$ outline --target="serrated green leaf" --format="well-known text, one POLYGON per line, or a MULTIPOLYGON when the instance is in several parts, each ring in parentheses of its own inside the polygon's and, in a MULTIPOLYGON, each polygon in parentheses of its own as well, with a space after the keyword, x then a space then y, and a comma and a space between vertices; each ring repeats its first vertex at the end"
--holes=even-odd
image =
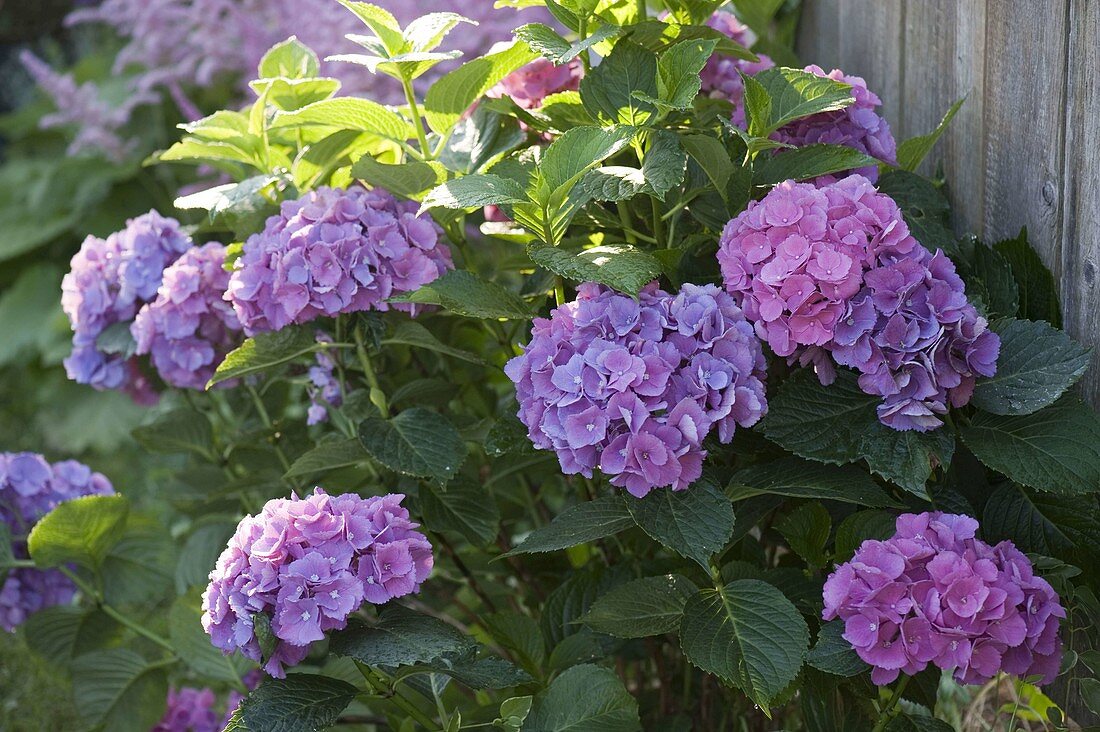
POLYGON ((656 117, 657 108, 651 103, 639 98, 638 93, 647 98, 658 97, 657 79, 657 58, 655 54, 628 40, 621 40, 615 44, 613 52, 581 79, 580 96, 588 112, 602 124, 620 124, 637 127, 643 126, 656 117))
POLYGON ((1056 285, 1052 274, 1029 243, 1026 228, 1021 230, 1018 236, 995 243, 992 248, 1007 260, 1017 284, 1019 295, 1019 314, 1021 318, 1038 321, 1047 321, 1055 327, 1061 327, 1062 323, 1056 285))
POLYGON ((489 54, 466 62, 461 66, 438 79, 429 89, 424 101, 424 113, 429 125, 434 132, 443 135, 447 134, 474 102, 505 76, 535 58, 536 54, 520 41, 498 49, 489 54))
POLYGON ((448 346, 437 339, 428 329, 413 321, 406 321, 399 324, 395 329, 393 334, 381 341, 382 345, 396 344, 412 346, 444 354, 465 361, 476 364, 485 364, 484 360, 475 354, 465 350, 448 346))
POLYGON ((316 732, 330 727, 336 722, 340 714, 359 692, 357 688, 344 681, 317 674, 290 674, 284 679, 267 678, 242 701, 235 716, 247 730, 269 732, 316 732))
POLYGON ((539 673, 546 661, 546 642, 537 622, 529 616, 507 612, 500 612, 487 615, 483 618, 486 629, 494 641, 503 648, 525 668, 533 673, 539 673))
POLYGON ((582 40, 571 42, 564 38, 547 25, 540 23, 530 23, 515 29, 513 35, 528 45, 531 49, 557 65, 565 64, 584 53, 591 47, 619 34, 621 29, 613 25, 602 25, 582 40))
POLYGON ((428 191, 439 185, 446 177, 448 171, 437 161, 413 161, 397 164, 386 164, 378 161, 370 154, 361 156, 352 166, 351 171, 352 176, 373 186, 385 188, 396 195, 415 200, 419 199, 428 191))
POLYGON ((679 554, 695 561, 709 571, 710 557, 720 551, 733 534, 734 514, 730 500, 708 481, 699 481, 685 490, 656 489, 642 499, 624 499, 632 517, 647 534, 679 554))
POLYGON ((821 462, 839 464, 853 462, 859 459, 863 433, 878 421, 875 416, 876 398, 860 391, 855 375, 841 369, 834 383, 827 387, 821 385, 811 370, 803 370, 795 373, 781 385, 769 402, 769 412, 762 425, 766 437, 796 455, 821 462))
POLYGON ((768 95, 767 115, 761 119, 752 118, 751 134, 764 137, 790 122, 810 115, 843 109, 854 102, 849 85, 802 70, 786 67, 775 67, 758 72, 752 78, 754 88, 757 84, 768 95))
POLYGON ((146 600, 150 597, 162 597, 170 594, 173 584, 173 575, 177 562, 176 546, 165 526, 160 522, 150 517, 131 513, 120 538, 107 554, 102 563, 103 595, 105 602, 117 606, 133 606, 146 600))
POLYGON ((701 88, 700 73, 715 50, 718 43, 717 39, 706 40, 698 39, 690 39, 676 43, 658 56, 656 79, 657 87, 657 99, 662 107, 680 110, 690 109, 701 88))
POLYGON ((208 418, 203 414, 190 408, 182 407, 160 415, 154 421, 133 430, 132 435, 136 442, 149 452, 158 453, 193 453, 203 457, 212 456, 213 431, 208 418))
POLYGON ((202 612, 199 598, 197 592, 178 597, 172 605, 168 615, 169 638, 177 654, 188 666, 202 677, 229 683, 236 683, 240 681, 241 675, 248 667, 248 663, 237 656, 227 656, 212 644, 201 623, 202 612))
POLYGON ((960 430, 963 441, 983 464, 1026 486, 1063 495, 1075 495, 1097 492, 1100 488, 1100 421, 1090 408, 1072 396, 1066 396, 1053 405, 1033 414, 1020 416, 1003 416, 980 412, 975 415, 971 423, 960 430))
POLYGON ((430 616, 415 612, 397 604, 389 603, 381 609, 378 622, 372 626, 355 619, 345 630, 332 633, 330 647, 332 652, 370 666, 397 667, 428 663, 442 657, 472 652, 476 647, 476 642, 449 624, 430 616))
POLYGON ((856 653, 851 643, 843 639, 844 621, 837 619, 823 624, 820 628, 816 642, 807 655, 806 662, 811 666, 827 673, 843 677, 851 677, 867 671, 870 667, 856 653))
POLYGON ((370 456, 357 438, 348 438, 323 442, 300 456, 292 463, 289 470, 285 474, 287 478, 292 478, 322 473, 355 465, 369 460, 370 456))
POLYGON ((927 432, 893 430, 877 421, 867 427, 860 444, 860 454, 873 472, 894 483, 920 498, 927 499, 926 483, 935 467, 946 467, 953 457, 955 444, 954 434, 949 428, 943 427, 927 432))
POLYGON ((120 495, 102 496, 82 496, 63 502, 40 519, 28 535, 27 546, 31 557, 39 567, 53 567, 72 563, 91 568, 98 568, 110 550, 121 538, 121 530, 129 511, 128 501, 120 495))
POLYGON ((555 678, 548 688, 535 697, 532 709, 523 724, 522 732, 633 732, 641 729, 637 702, 624 687, 621 681, 611 670, 587 664, 572 667, 555 678))
POLYGON ((993 493, 985 503, 981 525, 982 537, 991 544, 1006 539, 1012 541, 1020 550, 1078 562, 1082 554, 1095 557, 1100 548, 1100 511, 1094 498, 1066 497, 1033 492, 1012 484, 1004 484, 993 493))
POLYGON ((519 545, 503 556, 510 556, 518 554, 551 552, 589 542, 620 532, 634 525, 634 521, 622 496, 614 495, 571 506, 555 517, 549 525, 535 529, 519 545))
POLYGON ((456 531, 475 546, 483 547, 493 542, 499 529, 500 513, 496 502, 483 486, 472 481, 460 479, 449 483, 444 490, 431 486, 421 490, 419 496, 425 525, 435 531, 456 531))
POLYGON ((457 314, 474 318, 524 320, 532 318, 531 311, 521 298, 495 282, 487 281, 466 270, 453 270, 413 292, 390 298, 394 302, 404 302, 439 305, 457 314))
POLYGON ((445 182, 435 187, 423 198, 421 211, 436 208, 459 209, 474 209, 489 205, 521 203, 527 200, 526 194, 522 186, 513 180, 489 173, 468 175, 445 182))
POLYGON ((514 119, 491 110, 486 105, 480 105, 458 124, 438 157, 438 161, 449 170, 464 174, 469 174, 486 169, 528 140, 526 133, 514 119))
POLYGON ((292 79, 301 79, 319 76, 320 66, 318 57, 310 48, 299 41, 295 35, 271 47, 263 56, 258 67, 258 78, 265 79, 280 77, 292 79))
POLYGON ((533 677, 507 660, 491 656, 468 660, 464 658, 453 661, 444 657, 422 667, 425 673, 443 674, 473 689, 487 689, 500 690, 534 682, 533 677))
POLYGON ((1020 415, 1029 414, 1052 404, 1084 374, 1090 362, 1090 350, 1080 345, 1065 333, 1042 321, 1007 319, 994 322, 990 329, 1000 337, 1001 343, 995 376, 979 380, 971 402, 980 409, 999 415, 1020 415))
MULTIPOLYGON (((562 188, 575 184, 583 175, 603 161, 626 147, 634 135, 633 129, 618 127, 610 130, 589 126, 573 128, 554 141, 544 152, 538 167, 538 172, 542 188, 549 193, 560 195, 562 188)), ((549 203, 548 199, 541 202, 549 203)))
POLYGON ((227 545, 236 528, 237 518, 221 517, 213 519, 196 527, 187 538, 179 554, 175 571, 175 581, 178 594, 183 594, 193 587, 206 587, 209 574, 214 568, 217 558, 227 545))
POLYGON ((379 6, 364 2, 356 2, 349 0, 338 0, 338 2, 350 11, 376 34, 388 52, 392 55, 396 55, 403 50, 405 43, 399 23, 389 11, 379 6))
POLYGON ((913 236, 929 251, 941 249, 953 258, 957 258, 959 250, 948 220, 950 206, 943 194, 931 181, 908 171, 890 170, 880 176, 875 186, 882 192, 893 198, 900 208, 913 236))
POLYGON ((727 496, 736 501, 762 494, 773 494, 792 497, 839 501, 877 508, 902 506, 885 493, 865 471, 853 466, 836 467, 808 461, 795 457, 788 457, 772 462, 756 464, 745 468, 734 474, 730 481, 727 496))
POLYGON ((410 47, 413 52, 426 52, 431 51, 440 45, 446 36, 460 23, 477 24, 473 21, 459 14, 450 12, 435 12, 418 17, 406 26, 402 34, 406 44, 410 47))
POLYGON ((778 589, 760 580, 746 579, 730 583, 719 589, 704 589, 687 601, 680 629, 681 645, 685 654, 693 664, 736 685, 769 715, 768 705, 797 676, 808 650, 809 632, 801 614, 778 589))
POLYGON ((935 718, 919 715, 912 715, 903 713, 891 719, 883 732, 953 732, 954 728, 951 724, 935 718))
POLYGON ((414 135, 410 124, 396 113, 380 104, 366 99, 353 97, 341 97, 322 100, 290 112, 278 112, 271 124, 271 129, 291 129, 301 127, 315 127, 351 130, 369 133, 394 142, 403 143, 414 135))
POLYGON ((620 585, 600 596, 581 620, 586 625, 596 631, 622 638, 639 638, 671 632, 678 628, 685 603, 697 590, 694 584, 679 574, 670 574, 665 576, 643 578, 620 585))
POLYGON ((851 147, 828 144, 813 144, 793 149, 781 151, 775 155, 763 158, 762 163, 753 176, 753 184, 761 186, 772 185, 789 179, 800 180, 815 178, 823 175, 877 165, 880 161, 851 147))
POLYGON ((217 368, 214 375, 207 385, 208 389, 217 383, 270 369, 314 352, 318 347, 315 335, 309 328, 291 326, 277 331, 258 334, 245 340, 243 344, 229 353, 217 368))
POLYGON ((993 316, 1011 317, 1017 315, 1019 298, 1017 285, 1008 262, 1001 254, 973 239, 961 246, 964 256, 960 268, 966 283, 975 285, 987 309, 987 313, 993 316), (975 277, 980 282, 974 283, 975 277))
POLYGON ((433 479, 443 485, 456 474, 466 455, 466 446, 458 432, 444 416, 426 409, 415 407, 403 411, 391 420, 372 415, 359 424, 359 442, 377 460, 391 469, 402 474, 433 479))
POLYGON ((822 567, 826 564, 825 546, 829 538, 832 524, 830 514, 820 502, 803 503, 789 513, 776 525, 776 529, 784 536, 793 551, 814 567, 822 567))
POLYGON ((900 143, 897 148, 897 158, 899 167, 908 171, 915 171, 943 134, 966 99, 962 97, 951 106, 935 129, 927 135, 916 136, 900 143))
POLYGON ((63 605, 44 608, 30 615, 20 627, 20 631, 30 649, 40 656, 59 666, 68 667, 73 659, 93 651, 116 645, 122 640, 124 628, 100 610, 63 605))
POLYGON ((859 511, 849 516, 841 522, 836 531, 834 561, 839 563, 849 560, 863 541, 870 539, 884 540, 895 534, 896 515, 884 511, 874 510, 859 511))
POLYGON ((661 274, 662 269, 659 261, 651 255, 628 245, 612 245, 596 247, 574 253, 557 247, 535 244, 528 248, 528 254, 536 264, 554 273, 578 282, 598 282, 635 297, 639 291, 661 274))
POLYGON ((168 687, 164 669, 149 666, 145 659, 132 651, 120 648, 86 654, 73 662, 72 669, 74 698, 86 723, 116 732, 146 732, 159 721, 163 713, 168 687))

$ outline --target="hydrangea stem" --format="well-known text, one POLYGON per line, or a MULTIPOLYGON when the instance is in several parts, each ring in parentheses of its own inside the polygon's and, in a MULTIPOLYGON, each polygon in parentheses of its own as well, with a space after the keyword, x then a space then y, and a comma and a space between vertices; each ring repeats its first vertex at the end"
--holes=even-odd
POLYGON ((105 602, 101 594, 89 585, 74 572, 67 567, 61 566, 57 568, 85 595, 93 600, 99 609, 117 622, 141 636, 172 653, 174 663, 175 657, 175 650, 170 642, 120 612, 105 602))
POLYGON ((426 729, 431 730, 438 729, 439 726, 409 700, 404 697, 399 690, 385 679, 375 670, 363 663, 356 662, 359 671, 377 696, 391 700, 414 720, 426 729))
MULTIPOLYGON (((282 448, 278 443, 278 434, 274 432, 274 424, 269 415, 260 395, 252 385, 246 384, 246 388, 254 404, 262 422, 267 429, 272 431, 272 444, 276 453, 285 472, 289 471, 291 466, 290 462, 282 448)), ((298 488, 289 478, 286 482, 290 483, 292 488, 298 488)))
POLYGON ((388 417, 388 407, 385 395, 381 388, 359 329, 354 329, 354 337, 358 359, 370 389, 371 400, 379 410, 383 418, 388 417))
POLYGON ((888 723, 894 716, 894 712, 911 677, 903 675, 894 690, 890 698, 881 710, 879 718, 871 732, 882 732, 888 723))
POLYGON ((421 153, 426 159, 430 159, 432 152, 429 146, 420 113, 411 81, 406 78, 402 78, 402 84, 413 121, 418 143, 421 153))

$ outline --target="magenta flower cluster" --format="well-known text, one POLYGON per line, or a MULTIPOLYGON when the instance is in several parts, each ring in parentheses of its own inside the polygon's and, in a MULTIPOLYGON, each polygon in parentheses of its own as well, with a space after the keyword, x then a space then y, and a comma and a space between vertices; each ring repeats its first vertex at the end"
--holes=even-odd
POLYGON ((238 343, 241 327, 231 306, 223 299, 230 274, 223 268, 226 250, 223 245, 213 242, 189 250, 165 269, 156 298, 139 311, 131 327, 138 354, 150 354, 152 363, 163 380, 174 387, 202 390, 225 355, 238 343))
POLYGON ((110 326, 132 320, 140 308, 156 297, 165 268, 181 256, 193 243, 176 221, 152 211, 127 222, 126 228, 103 239, 89 236, 71 262, 71 270, 62 281, 62 306, 69 319, 73 332, 73 350, 64 363, 70 379, 100 389, 124 389, 145 401, 150 389, 138 372, 134 360, 121 353, 108 354, 98 349, 97 339, 110 326))
POLYGON ((311 497, 269 500, 258 516, 245 517, 219 558, 203 597, 202 623, 213 644, 227 653, 238 650, 252 660, 261 661, 261 647, 255 631, 256 615, 265 615, 277 642, 273 654, 265 660, 264 670, 276 677, 285 676, 284 667, 299 664, 308 653, 310 643, 323 639, 325 632, 345 628, 349 616, 365 602, 377 605, 418 591, 433 569, 432 546, 402 505, 403 494, 366 498, 353 494, 330 496, 318 488, 311 497))
POLYGON ((547 96, 561 92, 578 90, 583 73, 583 68, 578 58, 558 66, 544 58, 539 58, 510 73, 485 94, 492 98, 510 98, 523 109, 531 110, 540 108, 547 96))
MULTIPOLYGON (((18 559, 27 559, 26 536, 40 518, 64 501, 87 495, 109 495, 114 493, 111 483, 102 475, 75 461, 68 460, 50 464, 40 455, 29 453, 0 453, 0 521, 7 525, 12 537, 12 553, 18 559)), ((19 568, 10 571, 0 587, 0 628, 11 631, 26 620, 28 616, 44 608, 70 602, 76 590, 70 580, 57 570, 40 570, 32 568, 19 568)))
POLYGON ((639 497, 658 487, 685 488, 700 476, 704 456, 703 440, 714 429, 723 444, 731 440, 737 425, 750 427, 766 414, 765 363, 760 343, 734 300, 715 286, 686 285, 674 296, 649 284, 636 300, 589 282, 578 287, 577 299, 553 310, 550 319, 535 319, 530 342, 523 354, 509 361, 504 370, 515 384, 520 407, 518 414, 536 448, 556 451, 563 472, 591 477, 595 468, 612 477, 611 483, 639 497))
MULTIPOLYGON (((757 54, 758 60, 754 62, 715 53, 707 62, 700 74, 701 82, 701 93, 713 98, 726 99, 734 104, 734 123, 743 126, 744 122, 743 100, 744 84, 741 75, 752 76, 761 71, 775 66, 774 60, 764 54, 757 54)), ((708 26, 721 32, 746 48, 750 47, 755 40, 751 30, 737 19, 733 13, 726 11, 717 11, 707 21, 708 26)))
POLYGON ((884 399, 877 412, 881 421, 894 429, 930 430, 942 424, 937 415, 968 402, 977 375, 993 375, 1000 341, 966 299, 963 283, 942 251, 932 256, 912 237, 896 203, 862 176, 853 175, 834 182, 780 184, 728 223, 722 234, 718 255, 725 286, 739 301, 757 333, 777 355, 815 365, 824 384, 835 377, 834 362, 859 369, 861 389, 884 399))
POLYGON ((386 303, 390 295, 412 291, 454 268, 450 251, 439 226, 428 216, 418 216, 416 203, 397 200, 382 188, 369 191, 357 186, 345 190, 323 187, 282 204, 280 213, 268 219, 263 231, 249 237, 231 275, 226 297, 232 304, 247 334, 277 330, 293 323, 304 323, 319 317, 359 311, 395 308, 415 313, 414 305, 386 303))
POLYGON ((865 541, 850 561, 839 566, 824 584, 824 620, 840 617, 846 626, 843 635, 862 659, 873 666, 872 679, 878 686, 890 683, 901 673, 913 676, 930 663, 943 670, 954 670, 955 679, 968 684, 984 684, 1001 671, 1022 677, 1039 676, 1043 685, 1054 680, 1060 667, 1059 619, 1067 616, 1049 582, 1035 575, 1031 562, 1007 540, 992 547, 974 536, 979 524, 971 517, 937 512, 899 516, 894 537, 884 541, 865 541))

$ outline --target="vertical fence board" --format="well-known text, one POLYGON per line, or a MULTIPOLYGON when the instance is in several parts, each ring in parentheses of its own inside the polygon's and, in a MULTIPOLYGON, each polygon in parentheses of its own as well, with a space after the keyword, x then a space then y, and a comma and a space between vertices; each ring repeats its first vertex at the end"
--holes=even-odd
MULTIPOLYGON (((871 3, 860 0, 843 0, 840 4, 841 51, 838 67, 851 75, 861 76, 867 81, 868 87, 883 100, 882 112, 893 128, 903 117, 904 97, 901 80, 905 46, 904 24, 905 0, 881 0, 871 3), (875 59, 875 64, 865 64, 863 59, 875 59)), ((820 63, 811 58, 806 58, 807 63, 820 63)), ((824 67, 827 72, 832 67, 824 67)))

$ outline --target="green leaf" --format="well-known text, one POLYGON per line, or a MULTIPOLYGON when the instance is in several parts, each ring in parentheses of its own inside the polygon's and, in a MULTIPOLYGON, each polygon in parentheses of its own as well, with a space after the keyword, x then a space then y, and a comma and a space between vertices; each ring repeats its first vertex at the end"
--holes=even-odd
POLYGON ((834 546, 834 561, 839 563, 849 560, 863 541, 870 539, 884 540, 895 534, 896 518, 894 514, 879 510, 857 511, 843 520, 837 528, 834 546))
POLYGON ((530 674, 504 659, 490 656, 469 660, 465 659, 453 660, 446 658, 440 658, 422 668, 425 673, 444 674, 473 689, 488 689, 499 690, 531 683, 535 680, 530 674))
POLYGON ((480 105, 458 124, 438 158, 439 162, 449 170, 467 175, 488 168, 527 140, 526 133, 514 119, 489 109, 487 105, 480 105))
POLYGON ((178 656, 202 677, 229 683, 237 683, 249 665, 238 656, 226 656, 211 643, 201 624, 202 613, 198 593, 178 597, 171 607, 168 617, 169 638, 178 656))
POLYGON ((876 398, 860 391, 855 375, 845 370, 839 371, 835 382, 828 387, 822 386, 810 370, 802 370, 795 373, 781 385, 769 401, 769 412, 762 425, 767 438, 796 455, 821 462, 839 464, 853 462, 859 459, 863 432, 878 422, 875 416, 876 398))
POLYGON ((207 388, 224 381, 264 371, 289 362, 315 351, 318 347, 312 329, 304 327, 288 327, 277 331, 258 334, 245 340, 238 348, 230 352, 217 368, 214 375, 208 383, 207 388))
POLYGON ((721 195, 724 201, 728 198, 728 187, 735 170, 734 165, 725 146, 717 139, 707 135, 696 134, 681 136, 681 143, 690 157, 697 162, 717 192, 721 195))
MULTIPOLYGON (((767 114, 761 117, 754 116, 750 123, 750 133, 764 138, 789 122, 818 113, 840 110, 853 103, 850 85, 798 69, 785 67, 774 67, 759 72, 752 77, 754 88, 758 85, 766 94, 771 103, 767 105, 767 114)), ((753 105, 748 105, 751 112, 753 105)), ((750 84, 746 84, 747 92, 750 84)))
POLYGON ((912 715, 903 713, 891 719, 883 732, 953 732, 955 727, 938 719, 921 715, 912 715))
POLYGON ((978 411, 970 425, 961 428, 962 439, 978 459, 987 466, 1026 486, 1063 495, 1076 495, 1100 491, 1100 421, 1092 410, 1074 397, 1066 396, 1053 405, 1033 414, 1021 416, 1000 416, 978 411))
POLYGON ((474 546, 485 547, 496 538, 500 523, 500 513, 498 505, 489 492, 480 484, 473 481, 460 479, 449 483, 444 491, 432 485, 420 490, 419 496, 424 523, 434 531, 450 530, 458 532, 474 546))
POLYGON ((687 110, 692 108, 693 103, 701 88, 700 73, 717 46, 718 40, 689 39, 677 43, 659 55, 656 75, 657 99, 662 107, 680 110, 687 110))
POLYGON ((438 79, 429 89, 424 101, 424 114, 432 131, 445 136, 475 101, 505 76, 537 57, 523 42, 516 42, 482 57, 468 61, 461 66, 438 79))
POLYGON ((675 134, 661 130, 651 133, 652 142, 646 152, 640 169, 627 166, 609 166, 597 168, 588 172, 581 181, 582 188, 591 199, 599 201, 622 201, 644 192, 663 201, 668 191, 682 183, 685 175, 686 155, 675 134))
POLYGON ((466 446, 459 433, 446 417, 424 408, 415 407, 403 411, 391 420, 372 415, 360 423, 358 435, 362 446, 377 460, 391 469, 402 474, 433 479, 442 485, 456 474, 466 455, 466 446))
POLYGON ((528 248, 528 254, 536 264, 554 273, 578 282, 599 282, 636 298, 641 289, 659 276, 662 271, 660 262, 651 255, 626 244, 595 247, 575 253, 556 247, 539 244, 534 244, 528 248))
POLYGON ((631 515, 637 523, 648 535, 684 557, 695 561, 709 571, 710 557, 720 551, 733 534, 734 514, 730 500, 708 481, 699 481, 683 491, 664 489, 653 490, 646 497, 639 499, 625 499, 631 515))
POLYGON ((32 651, 51 662, 63 667, 68 667, 73 659, 93 651, 118 644, 123 637, 124 628, 100 610, 63 605, 44 608, 30 615, 20 627, 20 631, 32 651))
POLYGON ((350 0, 338 0, 338 2, 350 11, 376 34, 389 54, 394 55, 401 53, 405 45, 405 40, 398 22, 390 12, 379 6, 364 2, 354 2, 350 0))
POLYGON ((580 84, 580 94, 586 110, 602 124, 620 124, 637 127, 644 126, 656 116, 657 108, 651 103, 639 98, 638 93, 647 98, 658 97, 657 76, 658 61, 655 54, 628 40, 620 40, 607 58, 585 75, 580 84))
POLYGON ((370 457, 357 437, 323 442, 300 456, 293 462, 285 475, 288 479, 317 474, 352 466, 369 460, 370 457))
POLYGON ((214 228, 229 230, 242 239, 261 228, 267 218, 279 209, 269 197, 269 189, 274 188, 280 179, 270 175, 258 175, 239 182, 216 186, 202 191, 175 199, 173 206, 180 209, 201 209, 207 211, 209 225, 214 228))
POLYGON ((827 560, 825 546, 829 538, 832 524, 830 514, 820 502, 803 503, 782 519, 776 527, 787 541, 793 551, 804 559, 811 566, 820 568, 825 566, 827 560))
POLYGON ((500 457, 507 454, 519 454, 532 455, 538 453, 529 440, 527 428, 514 416, 514 409, 510 409, 496 421, 487 434, 483 447, 487 455, 491 457, 500 457))
POLYGON ((808 653, 806 661, 809 665, 820 670, 837 676, 848 677, 855 676, 869 669, 868 664, 859 658, 851 644, 842 637, 844 630, 844 620, 837 619, 823 624, 820 628, 815 645, 808 653))
POLYGON ((415 134, 409 123, 396 113, 382 105, 363 98, 351 97, 340 97, 316 102, 294 111, 277 113, 271 125, 271 129, 290 129, 302 127, 316 127, 351 130, 369 133, 394 142, 403 143, 415 134))
POLYGON ((167 529, 162 523, 148 516, 130 513, 121 536, 104 559, 100 573, 103 579, 103 595, 106 602, 116 606, 132 606, 145 601, 150 597, 162 597, 170 594, 173 584, 173 576, 177 561, 176 546, 167 529))
POLYGON ((1073 340, 1066 333, 1040 321, 1008 319, 994 322, 990 327, 1001 339, 1000 354, 998 358, 996 374, 992 377, 980 380, 975 388, 972 403, 980 409, 999 415, 1025 415, 1051 405, 1084 374, 1089 365, 1090 351, 1073 340))
POLYGON ((381 345, 397 344, 412 346, 440 353, 472 363, 482 365, 486 362, 477 355, 467 351, 449 346, 441 342, 426 328, 411 320, 399 324, 392 335, 382 340, 381 345))
POLYGON ((746 579, 732 582, 719 589, 704 589, 687 601, 680 629, 681 645, 685 654, 694 665, 739 687, 770 716, 768 706, 797 676, 807 652, 809 641, 809 631, 803 618, 791 602, 774 586, 760 580, 746 579))
POLYGON ((762 494, 773 494, 792 497, 839 501, 878 508, 902 506, 884 492, 874 480, 863 470, 854 466, 837 467, 808 461, 795 457, 788 457, 772 462, 755 464, 738 471, 731 479, 726 493, 734 500, 741 500, 762 494))
POLYGON ((263 56, 258 67, 258 78, 265 79, 280 77, 291 79, 302 79, 319 76, 320 66, 318 57, 310 48, 298 41, 294 35, 286 40, 271 47, 263 56))
POLYGON ((235 715, 247 730, 269 732, 316 732, 330 727, 335 724, 340 714, 359 693, 359 689, 344 681, 317 674, 294 673, 283 679, 267 678, 242 701, 235 715))
POLYGON ((518 554, 551 552, 596 540, 620 532, 635 525, 623 496, 615 495, 599 498, 595 500, 570 506, 554 518, 549 525, 538 528, 531 532, 522 543, 503 556, 510 556, 518 554))
MULTIPOLYGON (((541 183, 549 194, 558 194, 565 187, 574 185, 583 175, 603 161, 626 147, 632 139, 634 131, 628 128, 618 127, 610 130, 589 126, 573 128, 554 141, 544 152, 538 168, 541 183)), ((540 197, 540 202, 548 202, 548 197, 540 197)))
POLYGON ((1000 253, 971 238, 962 244, 961 273, 968 286, 972 286, 985 305, 989 315, 1008 317, 1016 315, 1018 310, 1018 288, 1008 262, 1000 253))
POLYGON ((136 442, 149 452, 158 453, 193 453, 203 457, 212 456, 213 432, 210 422, 204 414, 187 407, 181 407, 160 415, 153 422, 134 429, 131 434, 136 442))
POLYGON ((617 675, 608 669, 584 663, 568 669, 555 678, 549 687, 535 697, 533 707, 522 728, 523 732, 633 732, 641 729, 637 702, 624 687, 617 675))
POLYGON ((522 299, 496 282, 487 281, 466 270, 453 270, 413 292, 391 298, 391 302, 403 302, 439 305, 459 315, 473 318, 527 320, 534 316, 522 299))
POLYGON ((526 193, 521 185, 513 180, 489 173, 463 176, 443 183, 432 189, 424 199, 421 211, 433 208, 464 209, 474 209, 489 205, 521 203, 527 200, 526 193))
POLYGON ((1012 541, 1020 550, 1072 561, 1080 561, 1082 555, 1094 557, 1100 549, 1100 512, 1094 499, 1073 498, 1031 492, 1012 484, 1004 484, 988 497, 982 515, 981 529, 983 538, 992 543, 1007 539, 1012 541))
POLYGON ((966 99, 962 97, 951 106, 935 129, 927 135, 916 136, 900 143, 897 148, 897 158, 899 167, 908 171, 915 171, 943 134, 966 99))
POLYGON ((913 236, 930 251, 941 249, 955 259, 960 251, 948 220, 950 207, 942 192, 929 180, 913 173, 901 170, 890 170, 879 177, 876 186, 879 190, 893 198, 900 208, 913 236))
POLYGON ((379 162, 370 154, 361 156, 352 166, 351 171, 352 176, 376 187, 382 187, 399 196, 416 200, 423 196, 426 192, 436 187, 446 179, 447 171, 441 164, 435 161, 424 162, 414 161, 398 164, 387 164, 379 162))
POLYGON ((175 580, 177 592, 183 594, 192 587, 205 587, 208 583, 208 574, 214 569, 217 559, 234 533, 237 525, 237 518, 219 517, 196 527, 188 537, 179 554, 175 571, 175 580))
POLYGON ((104 329, 95 340, 96 349, 107 354, 118 354, 126 358, 132 356, 136 349, 136 342, 130 330, 130 323, 120 322, 111 325, 104 329))
POLYGON ((50 262, 42 262, 21 269, 17 278, 5 285, 5 290, 0 296, 0 332, 4 332, 4 338, 0 340, 0 365, 8 365, 43 351, 53 334, 51 326, 62 315, 57 294, 61 277, 60 271, 50 262))
POLYGON ((1056 285, 1052 274, 1028 242, 1026 228, 1021 230, 1017 237, 994 243, 992 248, 1007 260, 1017 284, 1019 295, 1019 317, 1037 321, 1044 320, 1056 327, 1061 327, 1062 323, 1056 285))
POLYGON ((121 539, 121 530, 129 511, 129 504, 123 496, 85 496, 63 502, 39 520, 28 536, 27 545, 31 557, 39 567, 55 567, 71 563, 98 569, 110 550, 121 539))
POLYGON ((116 732, 146 732, 159 721, 163 713, 168 686, 164 669, 150 667, 142 657, 132 651, 120 648, 86 654, 72 663, 73 692, 74 700, 81 712, 82 718, 88 725, 116 732))
POLYGON ((534 673, 540 673, 546 659, 546 642, 537 622, 529 616, 516 613, 500 612, 484 616, 484 625, 489 634, 496 643, 503 648, 525 668, 534 673))
POLYGON ((647 577, 631 581, 619 586, 600 596, 581 620, 593 630, 622 638, 639 638, 671 632, 678 628, 685 603, 696 591, 695 584, 677 573, 656 577, 647 577))
POLYGON ((898 485, 920 498, 927 499, 926 484, 934 467, 947 466, 951 461, 955 448, 954 433, 945 426, 929 432, 899 431, 888 427, 877 421, 866 427, 860 446, 860 454, 873 472, 898 485))
POLYGON ((378 622, 369 626, 357 619, 352 621, 346 629, 332 634, 330 648, 332 652, 370 666, 395 667, 429 663, 441 657, 471 652, 476 648, 476 642, 451 625, 431 616, 415 612, 400 605, 389 603, 381 609, 378 622))
POLYGON ((450 12, 435 12, 415 18, 404 30, 402 34, 406 44, 410 47, 413 52, 428 52, 439 46, 452 29, 460 23, 476 24, 475 22, 459 14, 450 12))
POLYGON ((619 34, 621 29, 613 25, 602 25, 584 39, 571 43, 547 25, 540 23, 530 23, 515 29, 513 35, 528 45, 531 49, 557 65, 565 64, 579 56, 593 46, 619 34))
POLYGON ((798 180, 805 180, 832 173, 877 165, 879 161, 872 157, 847 146, 827 144, 814 144, 790 150, 784 150, 775 155, 762 158, 762 164, 753 177, 753 184, 761 186, 772 185, 789 179, 798 180))
POLYGON ((331 78, 289 79, 278 78, 257 80, 249 83, 250 88, 257 94, 279 110, 290 112, 299 110, 309 105, 332 98, 340 89, 341 85, 339 80, 331 78))

